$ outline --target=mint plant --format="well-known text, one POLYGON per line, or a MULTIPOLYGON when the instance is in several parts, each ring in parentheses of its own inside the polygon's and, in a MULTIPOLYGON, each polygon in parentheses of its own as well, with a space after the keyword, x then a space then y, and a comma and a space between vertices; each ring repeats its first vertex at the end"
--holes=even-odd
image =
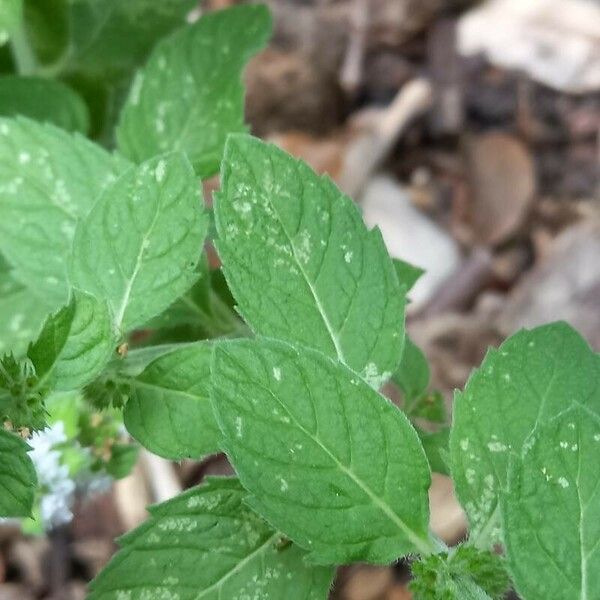
POLYGON ((119 540, 121 549, 90 586, 90 600, 265 598, 327 599, 337 566, 357 562, 385 564, 406 556, 412 562, 414 596, 419 599, 500 599, 512 585, 525 600, 544 598, 590 599, 599 597, 597 461, 600 450, 600 358, 571 327, 561 322, 517 333, 488 355, 455 399, 451 426, 441 394, 430 388, 427 358, 405 333, 403 310, 420 269, 390 258, 378 230, 367 230, 356 206, 326 177, 318 177, 307 165, 244 132, 241 73, 248 58, 265 44, 271 27, 268 12, 261 5, 244 5, 205 16, 159 41, 187 13, 187 2, 96 3, 82 0, 61 4, 68 34, 54 35, 33 25, 45 9, 28 1, 6 29, 20 73, 39 77, 79 71, 92 80, 108 69, 110 82, 131 81, 114 134, 97 136, 106 147, 81 136, 82 129, 40 112, 0 119, 0 308, 3 357, 0 361, 0 517, 20 517, 28 530, 63 522, 68 506, 49 517, 43 509, 49 494, 72 494, 76 485, 95 475, 123 477, 134 464, 137 446, 123 437, 123 426, 140 445, 172 461, 224 451, 239 477, 213 478, 150 510, 148 521, 119 540), (430 530, 428 493, 432 470, 451 474, 471 528, 467 539, 451 549, 430 530), (199 183, 220 167, 220 185, 211 214, 204 206, 199 183), (401 409, 378 391, 389 380, 401 391, 401 409), (216 247, 222 267, 210 268, 203 247, 207 238, 216 247), (90 23, 97 24, 90 40, 81 33, 90 23))
POLYGON ((264 45, 270 30, 270 16, 262 6, 246 6, 209 15, 187 26, 184 19, 195 2, 177 0, 159 5, 145 0, 132 3, 58 0, 51 9, 36 1, 1 5, 7 16, 0 84, 0 176, 0 412, 14 464, 2 517, 35 517, 23 522, 28 531, 53 526, 55 519, 43 513, 53 486, 46 484, 47 466, 38 447, 58 455, 56 479, 64 479, 64 469, 82 490, 92 478, 126 476, 138 449, 124 437, 123 419, 141 440, 149 427, 148 410, 135 418, 136 401, 148 403, 163 393, 170 399, 166 414, 174 429, 167 440, 149 438, 146 444, 165 456, 202 456, 219 448, 214 439, 182 434, 181 426, 189 427, 191 414, 198 411, 196 397, 177 371, 169 382, 161 362, 144 369, 177 342, 247 331, 233 309, 232 300, 220 272, 210 272, 202 247, 209 227, 198 180, 217 172, 227 133, 244 131, 241 73, 248 58, 264 45), (148 127, 161 134, 166 123, 173 138, 138 153, 135 138, 150 143, 148 127), (132 331, 142 328, 150 346, 127 352, 132 331), (123 97, 121 115, 110 115, 110 97, 123 97), (206 49, 222 48, 219 61, 208 59, 206 49), (35 470, 27 457, 27 442, 32 442, 35 470), (82 136, 89 131, 102 145, 82 136), (32 472, 24 479, 23 464, 32 472))

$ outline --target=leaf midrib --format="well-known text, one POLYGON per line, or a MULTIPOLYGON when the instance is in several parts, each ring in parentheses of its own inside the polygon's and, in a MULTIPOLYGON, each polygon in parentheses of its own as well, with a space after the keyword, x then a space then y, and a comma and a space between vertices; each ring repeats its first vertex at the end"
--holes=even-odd
POLYGON ((580 553, 581 587, 581 600, 588 600, 587 588, 588 584, 588 574, 587 576, 588 567, 587 554, 584 547, 585 539, 585 521, 584 517, 585 511, 582 501, 580 481, 582 449, 581 442, 581 432, 578 428, 578 435, 577 448, 579 449, 578 456, 578 465, 576 479, 576 488, 579 511, 579 531, 580 553))
POLYGON ((216 582, 209 587, 199 592, 199 594, 194 597, 194 600, 199 600, 215 590, 219 590, 226 581, 238 573, 255 558, 265 551, 280 538, 280 533, 276 533, 271 536, 260 546, 238 563, 229 571, 216 582))
MULTIPOLYGON (((325 326, 340 361, 346 365, 348 365, 338 336, 330 322, 327 314, 319 296, 302 263, 297 255, 296 247, 291 237, 284 224, 278 209, 273 202, 270 195, 266 195, 267 200, 291 248, 295 262, 301 273, 313 297, 319 314, 325 326)), ((251 171, 255 181, 257 189, 259 189, 258 181, 253 171, 251 171)), ((274 171, 272 164, 271 166, 272 171, 274 171)))
POLYGON ((190 399, 196 401, 200 401, 206 399, 208 402, 208 398, 201 395, 195 395, 189 392, 183 390, 179 390, 157 384, 139 380, 135 377, 129 378, 120 376, 122 377, 115 377, 114 381, 135 387, 143 388, 164 393, 169 393, 190 399))
POLYGON ((348 476, 367 496, 379 510, 385 514, 406 536, 409 540, 419 551, 425 555, 432 553, 432 546, 429 541, 422 538, 397 515, 390 506, 375 494, 367 484, 362 481, 354 472, 341 463, 337 457, 327 448, 319 438, 315 436, 304 427, 289 410, 287 407, 269 388, 263 387, 289 416, 290 418, 302 432, 319 446, 342 472, 348 476))
POLYGON ((162 198, 159 197, 156 204, 155 211, 152 222, 141 240, 135 266, 130 276, 127 280, 119 308, 115 313, 114 324, 119 331, 122 327, 124 318, 135 281, 142 267, 144 253, 147 247, 146 243, 152 234, 160 213, 161 212, 162 198))

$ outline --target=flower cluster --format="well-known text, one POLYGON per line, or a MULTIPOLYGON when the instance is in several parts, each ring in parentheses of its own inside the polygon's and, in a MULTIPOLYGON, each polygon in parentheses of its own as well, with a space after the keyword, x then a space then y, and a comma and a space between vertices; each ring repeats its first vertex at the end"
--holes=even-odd
POLYGON ((37 472, 39 487, 41 492, 40 505, 40 518, 45 529, 49 529, 69 522, 73 516, 71 510, 74 501, 75 483, 70 476, 68 467, 61 462, 61 452, 55 447, 67 441, 63 421, 58 421, 50 427, 41 431, 34 433, 28 442, 32 448, 30 455, 37 472))

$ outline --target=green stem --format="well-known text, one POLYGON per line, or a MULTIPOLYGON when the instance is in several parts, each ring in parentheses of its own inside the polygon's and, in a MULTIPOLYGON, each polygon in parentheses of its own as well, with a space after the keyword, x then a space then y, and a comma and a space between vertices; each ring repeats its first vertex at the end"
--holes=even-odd
POLYGON ((448 552, 449 548, 445 543, 432 532, 430 530, 430 543, 432 547, 432 554, 435 554, 443 552, 448 552))
POLYGON ((28 37, 22 24, 12 34, 10 43, 13 56, 17 71, 21 76, 31 75, 36 72, 38 65, 37 60, 29 42, 28 37))
POLYGON ((71 58, 70 49, 69 47, 55 62, 45 65, 38 64, 35 75, 45 78, 55 78, 67 71, 70 65, 69 62, 71 58))

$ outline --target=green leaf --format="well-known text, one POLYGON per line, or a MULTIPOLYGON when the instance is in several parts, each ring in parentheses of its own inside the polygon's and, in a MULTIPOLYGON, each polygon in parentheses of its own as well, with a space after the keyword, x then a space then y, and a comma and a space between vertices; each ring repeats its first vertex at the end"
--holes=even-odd
POLYGON ((0 0, 0 46, 4 45, 9 39, 14 31, 20 24, 22 18, 23 4, 22 0, 0 0))
POLYGON ((204 484, 161 504, 150 508, 150 517, 145 524, 120 539, 122 549, 92 583, 88 600, 139 600, 154 598, 176 598, 180 600, 223 600, 237 598, 265 598, 281 600, 323 600, 327 599, 333 572, 332 568, 307 566, 303 559, 303 552, 293 545, 280 546, 281 537, 244 505, 244 490, 235 479, 209 478, 204 484))
POLYGON ((47 320, 35 343, 30 346, 27 354, 34 366, 41 385, 45 385, 59 391, 75 390, 92 381, 104 368, 109 361, 118 340, 113 333, 108 307, 105 303, 86 293, 75 291, 69 304, 47 320))
POLYGON ((402 392, 404 397, 405 403, 407 405, 424 393, 429 385, 430 373, 428 362, 423 352, 412 341, 407 335, 406 337, 401 362, 397 370, 393 376, 393 380, 398 386, 402 392))
POLYGON ((37 478, 33 464, 27 453, 31 449, 19 436, 0 428, 0 517, 27 517, 31 515, 37 478))
POLYGON ((207 14, 194 24, 179 31, 158 45, 152 54, 146 67, 137 74, 121 116, 117 131, 118 146, 125 155, 138 162, 169 150, 182 150, 187 154, 197 173, 202 178, 212 175, 218 170, 227 133, 246 131, 244 123, 244 98, 241 73, 249 58, 264 46, 270 34, 271 25, 269 13, 265 6, 253 4, 207 14))
POLYGON ((129 70, 140 63, 158 40, 185 23, 185 17, 198 3, 194 0, 126 0, 69 0, 68 5, 68 18, 69 46, 67 55, 62 58, 63 68, 68 71, 79 70, 104 76, 129 70))
POLYGON ((190 346, 192 343, 175 343, 171 344, 165 344, 153 346, 147 346, 130 350, 127 352, 126 356, 115 358, 109 367, 117 374, 129 377, 134 377, 142 373, 147 366, 156 359, 170 352, 190 346))
POLYGON ((18 115, 22 115, 41 122, 47 121, 68 131, 77 131, 84 134, 89 130, 89 117, 87 107, 79 95, 62 82, 45 78, 25 77, 7 75, 0 77, 0 115, 11 117, 18 115))
POLYGON ((175 460, 186 458, 197 458, 219 451, 219 430, 213 416, 209 395, 210 367, 212 345, 208 343, 197 343, 168 353, 151 362, 138 377, 127 379, 119 379, 130 386, 130 397, 126 405, 124 415, 125 425, 134 438, 155 454, 175 460))
MULTIPOLYGON (((597 598, 600 587, 600 515, 600 419, 596 413, 577 405, 538 430, 531 443, 527 444, 522 458, 514 460, 508 492, 502 498, 504 537, 511 572, 521 597, 527 600, 542 598, 557 598, 575 600, 597 598)), ((576 373, 582 381, 586 376, 583 370, 576 373)))
POLYGON ((183 154, 173 153, 149 161, 128 171, 105 191, 87 217, 78 224, 73 245, 71 276, 73 285, 109 301, 115 328, 129 330, 144 323, 168 306, 191 287, 196 277, 195 268, 207 228, 200 191, 189 163, 183 154))
POLYGON ((427 492, 430 482, 429 466, 416 433, 403 414, 349 369, 312 350, 295 348, 282 342, 258 338, 216 344, 212 368, 212 405, 224 438, 223 445, 243 484, 251 492, 248 504, 309 553, 310 560, 322 564, 337 564, 355 561, 386 563, 410 552, 429 552, 431 545, 427 528, 429 515, 427 492))
POLYGON ((404 286, 406 292, 410 291, 418 280, 425 272, 425 270, 409 263, 393 257, 392 261, 399 281, 402 286, 404 286))
POLYGON ((461 545, 447 553, 441 553, 424 558, 412 564, 413 579, 410 584, 410 588, 416 600, 481 600, 491 598, 498 600, 504 598, 510 584, 503 559, 499 556, 488 551, 480 551, 471 546, 461 545))
POLYGON ((91 114, 90 130, 93 137, 107 147, 114 147, 114 126, 131 81, 133 69, 139 67, 156 41, 185 22, 184 17, 195 2, 191 0, 167 0, 159 3, 146 0, 130 0, 126 3, 113 0, 25 0, 24 46, 33 49, 38 66, 28 71, 51 77, 59 77, 85 99, 91 114))
POLYGON ((469 518, 472 536, 481 538, 482 546, 498 538, 500 531, 498 500, 499 491, 507 486, 509 463, 511 456, 519 458, 524 442, 535 430, 577 402, 589 407, 597 412, 600 400, 600 359, 577 332, 565 323, 557 323, 530 330, 520 331, 507 340, 496 350, 490 350, 480 368, 472 374, 463 393, 456 394, 450 445, 453 478, 458 497, 469 518))
POLYGON ((258 333, 311 347, 340 360, 377 388, 398 368, 404 339, 404 295, 378 229, 367 231, 357 208, 348 197, 343 195, 327 177, 319 177, 306 165, 273 146, 248 136, 236 135, 228 139, 222 173, 222 191, 216 196, 215 215, 219 237, 217 248, 223 264, 223 270, 244 319, 258 333))
POLYGON ((0 353, 11 351, 16 355, 23 355, 30 341, 32 341, 40 330, 45 318, 55 307, 51 304, 47 304, 35 296, 21 283, 14 279, 8 266, 0 254, 0 353))
POLYGON ((447 464, 447 456, 448 450, 450 429, 445 427, 435 432, 427 432, 417 428, 417 432, 426 454, 432 471, 438 473, 450 476, 450 471, 447 464))
POLYGON ((0 118, 0 250, 14 267, 13 276, 24 284, 45 302, 57 308, 67 301, 69 289, 67 281, 67 258, 70 254, 76 222, 88 213, 100 193, 110 186, 127 165, 123 159, 109 153, 77 134, 70 134, 50 124, 43 124, 21 117, 14 119, 0 118))
POLYGON ((157 41, 184 24, 188 14, 197 4, 196 0, 164 0, 157 2, 150 0, 62 0, 25 0, 25 22, 28 41, 41 62, 47 66, 50 73, 64 76, 81 75, 87 78, 114 82, 126 76, 144 60, 157 41))

